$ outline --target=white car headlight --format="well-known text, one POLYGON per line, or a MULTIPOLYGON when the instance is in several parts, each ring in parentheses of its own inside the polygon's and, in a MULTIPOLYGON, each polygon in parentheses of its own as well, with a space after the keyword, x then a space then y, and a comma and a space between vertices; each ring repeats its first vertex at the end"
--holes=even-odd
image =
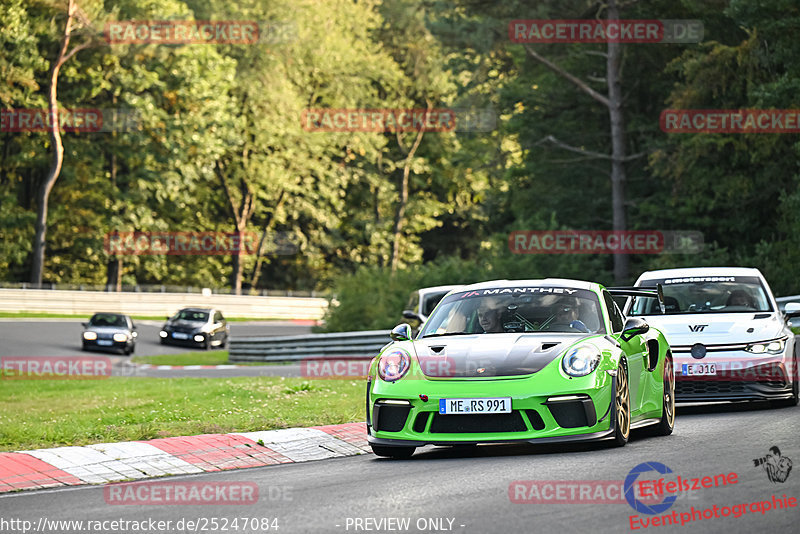
POLYGON ((166 331, 162 330, 159 332, 159 336, 162 338, 164 338, 168 337, 168 333, 166 331))
POLYGON ((113 340, 116 342, 127 342, 128 338, 129 337, 125 334, 121 333, 117 333, 113 335, 113 340))
POLYGON ((780 354, 784 351, 786 343, 786 338, 781 339, 750 344, 744 349, 747 351, 756 354, 780 354))
POLYGON ((195 335, 193 339, 194 339, 195 342, 202 342, 206 339, 205 338, 203 335, 195 335))
POLYGON ((87 331, 83 333, 83 338, 90 341, 98 339, 97 338, 97 332, 87 331))
POLYGON ((575 377, 580 377, 588 375, 596 369, 601 359, 600 355, 595 348, 585 346, 581 346, 569 350, 562 360, 562 366, 566 374, 575 377))

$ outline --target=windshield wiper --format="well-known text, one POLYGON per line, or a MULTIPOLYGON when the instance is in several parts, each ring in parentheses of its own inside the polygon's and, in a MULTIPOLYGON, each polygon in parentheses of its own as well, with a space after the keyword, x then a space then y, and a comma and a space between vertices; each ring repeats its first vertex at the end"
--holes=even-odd
POLYGON ((423 336, 421 338, 435 337, 450 336, 455 335, 459 335, 472 334, 469 332, 465 332, 461 331, 463 332, 453 332, 437 333, 427 334, 423 336))

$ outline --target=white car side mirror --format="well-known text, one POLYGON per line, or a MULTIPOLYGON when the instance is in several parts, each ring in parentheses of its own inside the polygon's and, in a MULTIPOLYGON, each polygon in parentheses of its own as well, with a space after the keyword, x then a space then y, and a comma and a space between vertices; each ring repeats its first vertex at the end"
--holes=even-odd
POLYGON ((800 317, 800 303, 791 302, 786 304, 784 311, 784 315, 788 318, 800 317))

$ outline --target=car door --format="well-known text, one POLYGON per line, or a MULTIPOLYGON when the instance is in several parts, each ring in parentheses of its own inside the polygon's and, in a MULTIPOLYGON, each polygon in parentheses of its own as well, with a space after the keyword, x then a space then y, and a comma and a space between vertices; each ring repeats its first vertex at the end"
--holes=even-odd
POLYGON ((221 343, 224 338, 224 321, 220 312, 216 310, 213 315, 213 340, 217 342, 221 343))
POLYGON ((637 415, 640 411, 647 378, 647 367, 645 363, 647 356, 646 347, 641 336, 635 336, 627 342, 620 337, 625 323, 625 318, 609 293, 603 289, 603 297, 608 311, 613 333, 627 357, 630 401, 631 405, 631 417, 637 415))

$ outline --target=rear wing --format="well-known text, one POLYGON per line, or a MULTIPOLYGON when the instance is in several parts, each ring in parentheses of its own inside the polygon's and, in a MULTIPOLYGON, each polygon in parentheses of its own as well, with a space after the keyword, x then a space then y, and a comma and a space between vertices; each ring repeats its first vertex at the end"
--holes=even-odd
POLYGON ((606 288, 613 297, 619 297, 654 298, 658 300, 662 314, 665 313, 664 297, 662 284, 658 283, 655 287, 637 287, 633 286, 629 287, 616 287, 606 288))

